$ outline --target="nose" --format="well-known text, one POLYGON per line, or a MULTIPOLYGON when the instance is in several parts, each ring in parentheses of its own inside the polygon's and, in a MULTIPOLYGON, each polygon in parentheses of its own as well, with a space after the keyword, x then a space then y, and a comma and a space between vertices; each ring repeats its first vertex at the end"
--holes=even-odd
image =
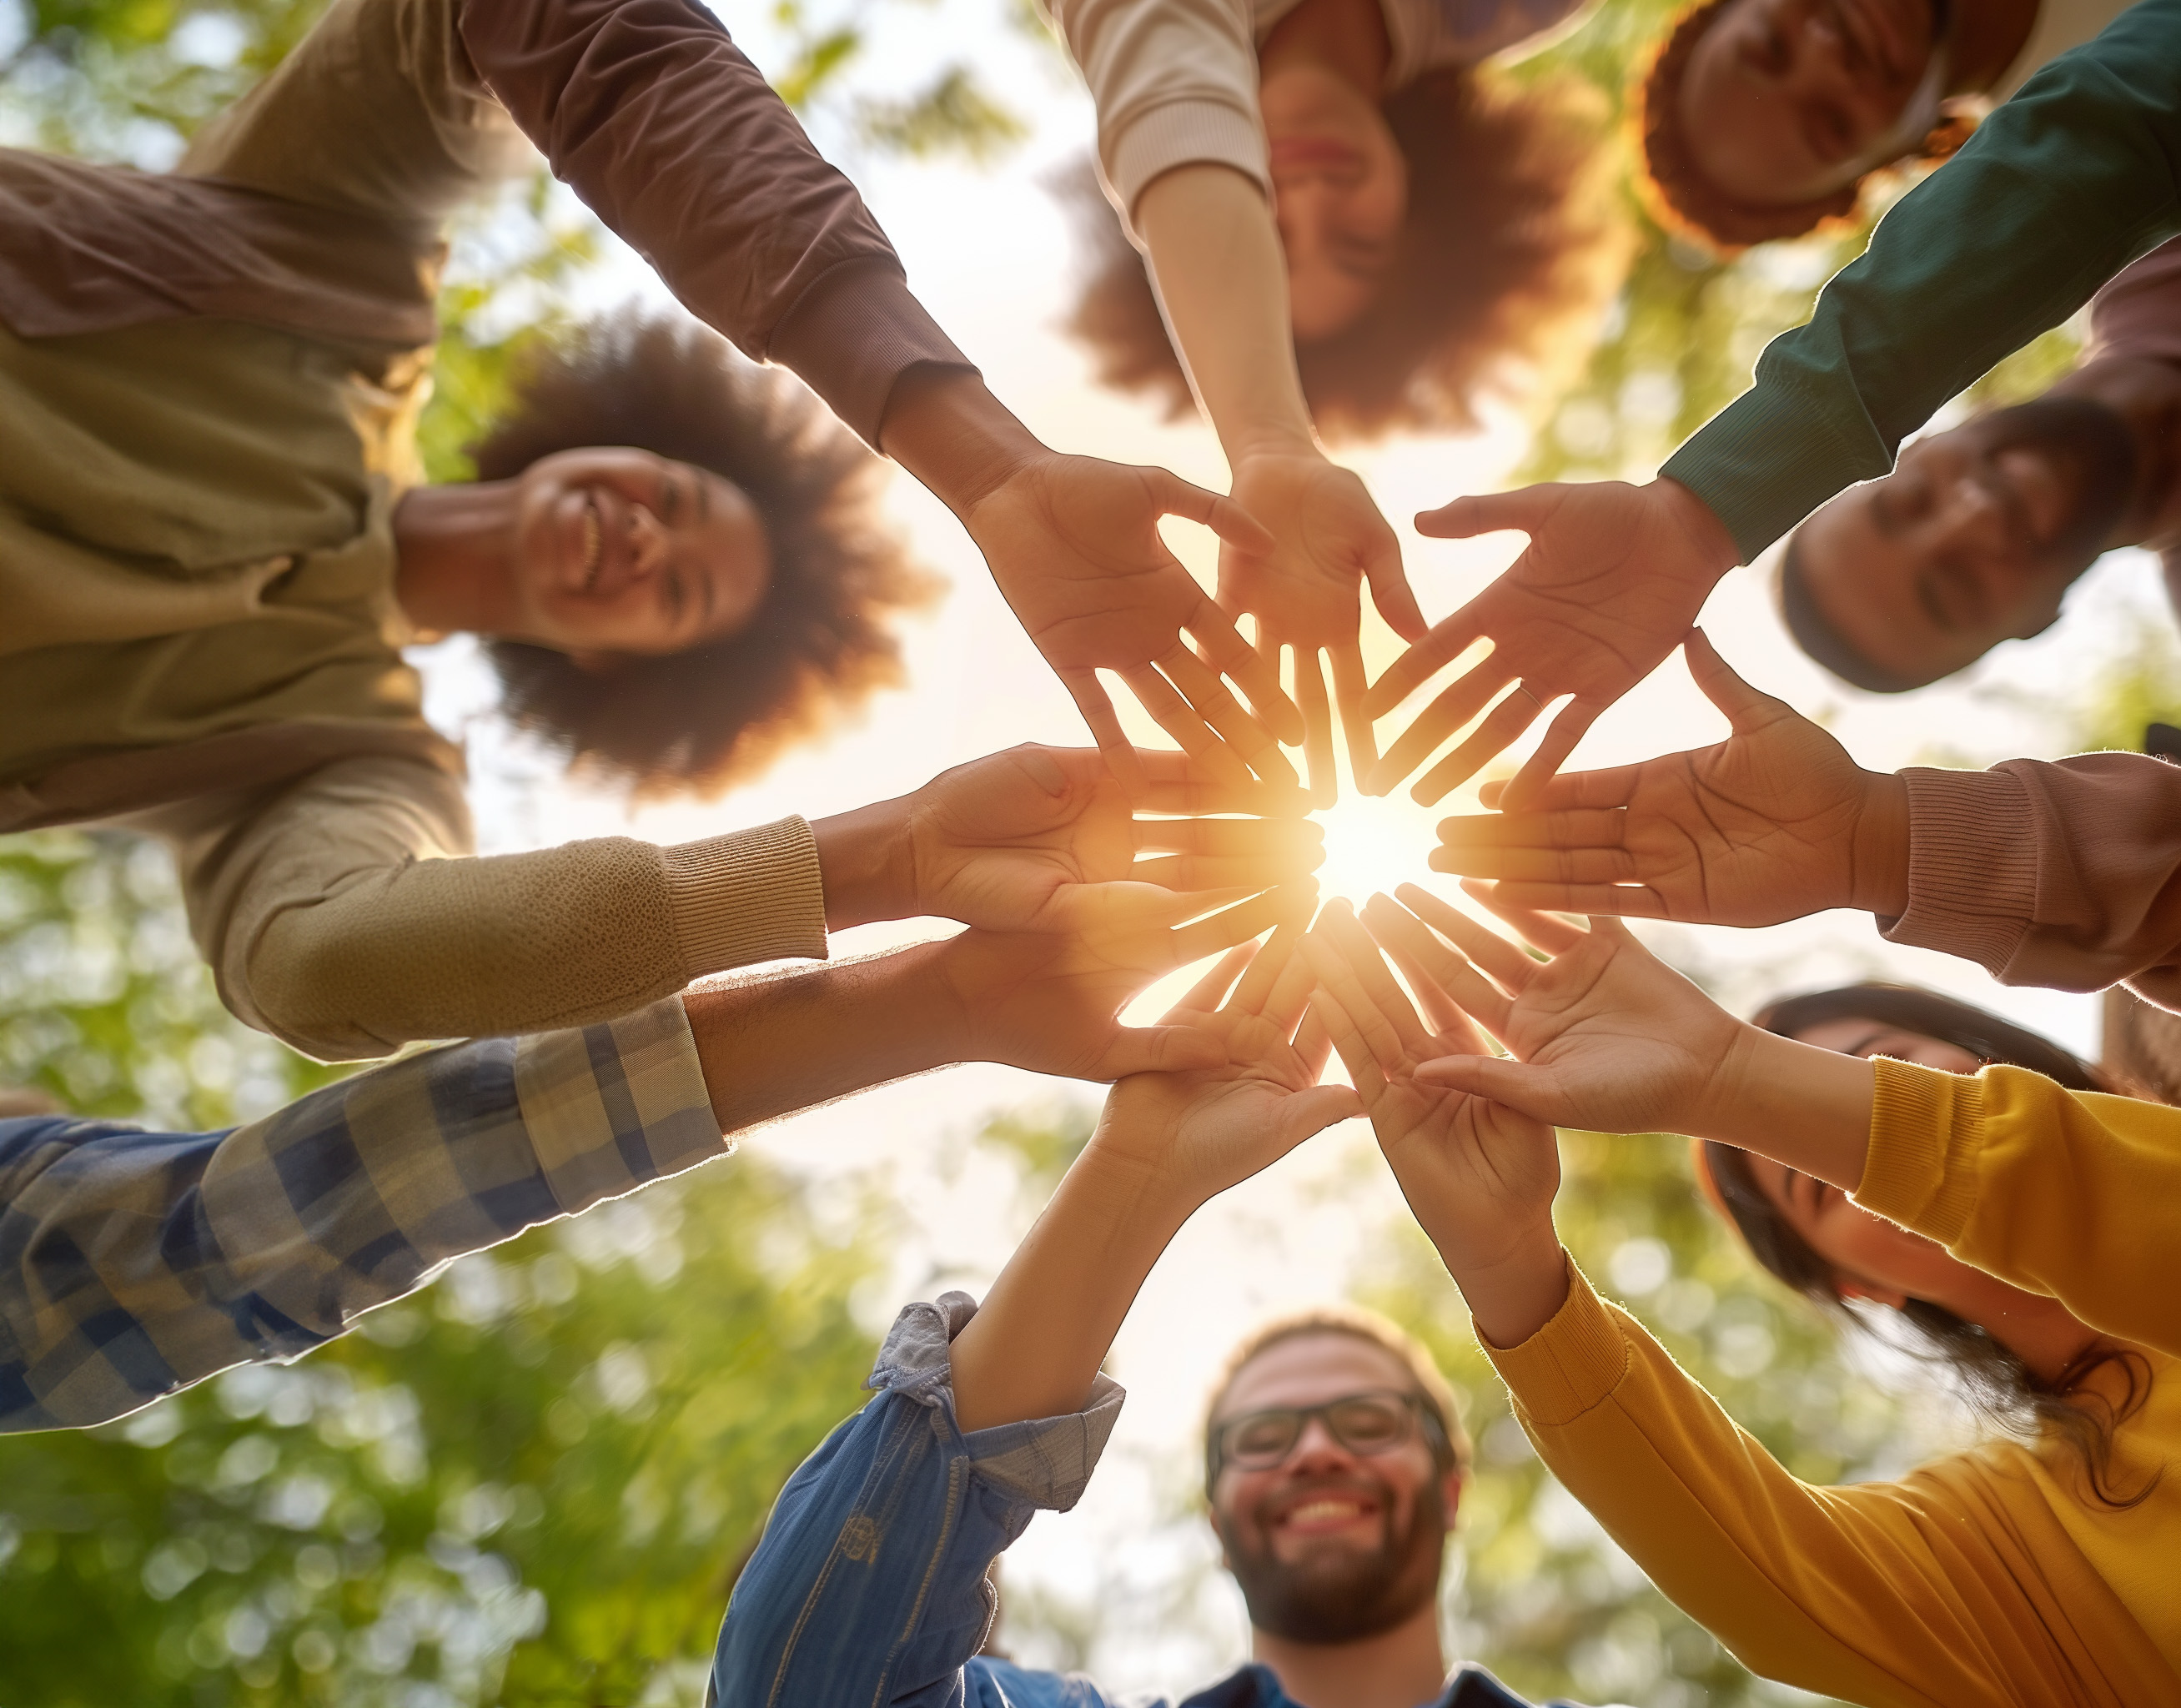
POLYGON ((1309 1418, 1289 1454, 1284 1468, 1294 1472, 1353 1464, 1353 1456, 1332 1434, 1323 1418, 1309 1418))
POLYGON ((2002 550, 2007 540, 2006 509, 1987 484, 1969 467, 1957 470, 1942 487, 1940 501, 1934 512, 1932 532, 1934 542, 1972 548, 1990 552, 2002 550))
POLYGON ((628 536, 632 566, 638 576, 648 577, 656 573, 665 567, 670 544, 666 530, 648 506, 634 504, 629 510, 628 536))

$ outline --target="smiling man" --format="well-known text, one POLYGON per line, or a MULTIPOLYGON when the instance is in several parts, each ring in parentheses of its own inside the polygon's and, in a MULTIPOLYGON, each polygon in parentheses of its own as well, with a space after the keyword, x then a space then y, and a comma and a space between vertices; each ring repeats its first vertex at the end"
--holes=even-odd
POLYGON ((2122 273, 2094 301, 2084 363, 2034 401, 1991 412, 1907 446, 1892 473, 1849 489, 1819 510, 1792 535, 1780 570, 1782 611, 1799 645, 1817 661, 1855 685, 1885 693, 1918 688, 1967 666, 2002 641, 2038 635, 2058 619, 2067 591, 2105 550, 2140 544, 2163 556, 2169 595, 2181 600, 2181 240, 2173 240, 2122 273))

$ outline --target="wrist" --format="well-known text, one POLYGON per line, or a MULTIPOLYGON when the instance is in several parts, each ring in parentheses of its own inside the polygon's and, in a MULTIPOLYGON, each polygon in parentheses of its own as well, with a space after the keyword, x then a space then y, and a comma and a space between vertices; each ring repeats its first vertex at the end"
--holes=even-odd
POLYGON ((1054 454, 994 396, 978 375, 957 369, 928 367, 912 370, 897 383, 880 429, 879 446, 964 520, 986 498, 1027 466, 1054 454))
POLYGON ((1670 477, 1659 476, 1647 489, 1655 494, 1694 550, 1690 572, 1702 577, 1705 586, 1713 585, 1740 561, 1740 550, 1724 522, 1692 489, 1670 477))
POLYGON ((1911 812, 1906 781, 1896 774, 1861 772, 1861 799, 1852 842, 1852 886, 1848 905, 1886 920, 1899 919, 1908 909, 1911 812))
POLYGON ((908 830, 909 797, 873 804, 812 822, 811 830, 820 863, 827 930, 837 931, 876 920, 913 917, 919 913, 908 830))
POLYGON ((1567 1256, 1549 1218, 1542 1224, 1528 1230, 1502 1257, 1488 1263, 1446 1263, 1470 1310, 1476 1331, 1491 1346, 1503 1351, 1527 1342, 1554 1318, 1565 1302, 1569 1287, 1567 1256))
POLYGON ((1856 1189, 1864 1173, 1875 1097, 1875 1070, 1869 1060, 1782 1037, 1742 1023, 1732 1050, 1708 1082, 1703 1103, 1682 1129, 1692 1137, 1716 1141, 1756 1153, 1850 1192, 1856 1189))
POLYGON ((1242 466, 1255 458, 1304 456, 1325 462, 1325 455, 1306 422, 1253 426, 1223 443, 1233 470, 1239 474, 1242 466))

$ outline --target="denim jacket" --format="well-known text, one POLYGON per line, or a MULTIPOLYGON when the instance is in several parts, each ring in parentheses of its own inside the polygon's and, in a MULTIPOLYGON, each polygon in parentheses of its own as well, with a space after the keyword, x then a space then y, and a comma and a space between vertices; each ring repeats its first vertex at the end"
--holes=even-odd
MULTIPOLYGON (((1118 1708, 1117 1702, 1087 1677, 1039 1672, 979 1655, 997 1611, 987 1570, 1041 1507, 1065 1512, 1077 1502, 1107 1440, 1124 1396, 1121 1387, 1101 1374, 1084 1412, 962 1434, 954 1424, 949 1346, 977 1308, 958 1291, 903 1309, 865 1385, 880 1396, 837 1428, 788 1482, 734 1591, 719 1641, 707 1703, 723 1708, 1118 1708)), ((1249 1665, 1173 1708, 1299 1708, 1268 1668, 1249 1665)), ((1432 1708, 1529 1708, 1481 1668, 1463 1667, 1432 1708)), ((1134 1700, 1130 1708, 1168 1708, 1165 1699, 1134 1700)))

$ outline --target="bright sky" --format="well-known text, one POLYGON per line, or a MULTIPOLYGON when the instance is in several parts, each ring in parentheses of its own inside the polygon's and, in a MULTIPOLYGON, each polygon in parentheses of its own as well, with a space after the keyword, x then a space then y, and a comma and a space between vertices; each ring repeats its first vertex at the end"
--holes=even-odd
MULTIPOLYGON (((1243 1656, 1240 1606, 1195 1526, 1165 1524, 1190 1478, 1204 1377, 1243 1329, 1272 1311, 1334 1295, 1401 1208, 1364 1128, 1351 1123, 1208 1208, 1161 1263, 1116 1348, 1112 1367, 1131 1395, 1107 1462, 1076 1513, 1041 1518, 1008 1559, 1009 1595, 1045 1593, 1105 1610, 1096 1670, 1110 1686, 1194 1687, 1243 1656)), ((1055 324, 1069 297, 1068 233, 1040 180, 1090 144, 1090 107, 1066 68, 961 0, 942 8, 886 8, 879 62, 899 66, 903 83, 967 43, 1036 130, 1031 141, 996 169, 842 159, 897 242, 919 295, 981 366, 995 390, 1052 445, 1123 460, 1158 462, 1223 490, 1224 467, 1208 430, 1158 423, 1142 406, 1099 393, 1055 324)), ((627 815, 618 802, 569 790, 483 721, 470 736, 487 852, 613 832, 675 842, 798 811, 812 817, 909 789, 943 767, 1023 740, 1086 743, 1069 700, 1017 628, 966 538, 936 500, 897 475, 888 500, 925 561, 952 578, 951 595, 906 633, 911 687, 879 699, 862 723, 719 802, 627 815)), ((1831 726, 1866 766, 1890 768, 1944 755, 1958 765, 2057 751, 2046 701, 2071 699, 2118 645, 2138 612, 2158 616, 2153 566, 2139 553, 2112 556, 2079 587, 2067 622, 2039 642, 2010 646, 1961 681, 1906 699, 1881 699, 1840 688, 1795 653, 1773 616, 1759 573, 1737 571, 1707 606, 1705 627, 1737 669, 1831 726)), ((1010 1070, 972 1066, 889 1088, 770 1129, 751 1148, 810 1174, 825 1192, 886 1181, 916 1227, 890 1296, 866 1302, 878 1322, 903 1298, 986 1282, 1022 1229, 1010 1179, 962 1163, 960 1139, 990 1110, 1097 1094, 1010 1070)), ((2094 1000, 1998 987, 1973 965, 1885 944, 1865 916, 1832 915, 1765 931, 1665 929, 1646 936, 1742 1013, 1774 992, 1875 975, 1935 985, 2014 1016, 2088 1053, 2096 1046, 2094 1000)), ((1519 423, 1477 439, 1400 441, 1350 456, 1402 534, 1409 572, 1429 616, 1449 613, 1519 549, 1513 535, 1462 544, 1418 540, 1406 522, 1416 509, 1499 486, 1522 448, 1519 423)), ((1439 810, 1350 798, 1328 814, 1327 892, 1356 898, 1407 879, 1440 885, 1422 864, 1439 810)), ((1605 718, 1576 757, 1577 766, 1615 763, 1716 740, 1725 729, 1674 659, 1605 718)), ((451 646, 429 670, 442 725, 483 693, 472 659, 451 646)), ((915 921, 845 933, 836 951, 866 952, 947 929, 915 921)), ((624 252, 597 284, 601 304, 657 288, 624 252)), ((1372 629, 1374 674, 1397 649, 1387 630, 1372 629)), ((1193 568, 1209 576, 1203 539, 1184 543, 1193 568)))

